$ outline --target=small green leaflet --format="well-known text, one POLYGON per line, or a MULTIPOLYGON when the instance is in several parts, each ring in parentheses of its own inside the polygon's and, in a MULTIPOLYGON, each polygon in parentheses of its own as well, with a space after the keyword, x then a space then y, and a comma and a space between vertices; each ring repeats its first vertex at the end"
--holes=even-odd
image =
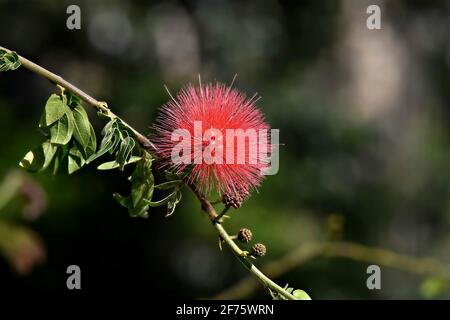
POLYGON ((166 217, 171 216, 174 212, 176 208, 176 207, 181 200, 182 199, 182 195, 181 191, 177 188, 176 193, 169 201, 167 204, 167 210, 166 217))
MULTIPOLYGON (((292 295, 297 299, 295 300, 311 300, 310 296, 304 291, 299 289, 296 289, 289 287, 286 285, 284 288, 284 290, 288 293, 292 295)), ((275 300, 286 300, 286 298, 279 293, 275 291, 269 289, 271 295, 274 301, 275 300)))
POLYGON ((78 105, 82 105, 82 99, 76 95, 68 91, 66 91, 65 94, 65 96, 67 100, 67 104, 69 107, 74 108, 78 105))
MULTIPOLYGON (((107 162, 106 162, 102 164, 97 167, 98 170, 108 170, 115 169, 120 167, 120 164, 115 160, 107 162)), ((142 159, 141 158, 140 156, 131 156, 129 160, 125 163, 128 164, 135 163, 142 159)))
POLYGON ((21 64, 19 60, 19 58, 16 52, 8 52, 2 49, 0 49, 0 72, 12 71, 13 70, 17 69, 21 64))
POLYGON ((33 150, 28 152, 20 162, 19 165, 23 168, 27 170, 32 172, 36 172, 44 170, 48 167, 52 160, 57 150, 57 146, 54 145, 47 141, 37 148, 33 150))
POLYGON ((68 155, 68 173, 71 174, 76 171, 80 169, 85 163, 85 159, 83 154, 79 149, 76 143, 74 143, 72 147, 70 149, 68 155))
POLYGON ((96 153, 97 145, 96 135, 93 127, 91 123, 90 125, 89 123, 90 137, 87 147, 86 146, 85 151, 86 159, 95 154, 96 153))
POLYGON ((131 183, 131 191, 129 196, 123 196, 117 193, 112 196, 123 206, 127 208, 131 217, 138 217, 147 218, 149 206, 147 202, 150 201, 153 195, 154 185, 154 177, 151 168, 153 159, 148 152, 143 151, 142 159, 138 162, 135 169, 129 179, 131 183))
POLYGON ((297 298, 299 300, 311 300, 310 296, 304 291, 299 289, 292 291, 293 296, 297 298))
POLYGON ((70 111, 62 116, 63 117, 49 127, 50 138, 50 142, 55 144, 64 145, 68 144, 72 137, 74 128, 74 121, 72 113, 70 111))
POLYGON ((87 159, 87 163, 89 163, 109 152, 111 155, 115 150, 115 149, 120 142, 120 131, 117 123, 117 119, 111 119, 105 126, 102 131, 103 137, 98 151, 87 159))
POLYGON ((67 144, 71 140, 74 129, 74 117, 72 111, 68 105, 66 96, 62 95, 52 94, 45 105, 44 111, 40 119, 39 127, 49 134, 51 143, 62 145, 67 144))
POLYGON ((132 153, 136 146, 136 140, 130 135, 129 131, 124 128, 118 118, 112 118, 105 126, 102 131, 103 137, 98 151, 87 159, 87 163, 91 162, 107 153, 115 155, 115 160, 103 164, 98 167, 99 170, 107 170, 117 168, 123 171, 125 166, 138 160, 138 159, 133 156, 132 153))
POLYGON ((73 136, 76 142, 78 149, 83 153, 83 159, 86 159, 95 154, 96 150, 96 135, 94 130, 90 122, 87 114, 82 104, 82 100, 77 96, 67 91, 66 95, 67 101, 67 105, 71 108, 74 121, 74 125, 73 136))
POLYGON ((124 170, 124 168, 131 156, 132 151, 135 146, 135 140, 132 138, 128 136, 121 141, 116 157, 116 160, 119 165, 120 170, 124 170))
POLYGON ((44 110, 39 122, 39 127, 44 128, 48 127, 54 123, 59 120, 66 114, 70 113, 70 109, 67 105, 65 101, 60 95, 56 94, 52 94, 47 101, 44 110))
POLYGON ((95 141, 95 132, 91 129, 91 125, 89 121, 88 116, 84 108, 80 104, 76 104, 76 106, 72 110, 74 121, 74 125, 73 136, 76 141, 80 144, 85 157, 88 157, 89 150, 92 139, 95 141))
POLYGON ((65 169, 68 168, 68 160, 69 148, 66 144, 65 146, 59 146, 53 162, 53 174, 55 175, 59 172, 66 173, 69 171, 65 169))

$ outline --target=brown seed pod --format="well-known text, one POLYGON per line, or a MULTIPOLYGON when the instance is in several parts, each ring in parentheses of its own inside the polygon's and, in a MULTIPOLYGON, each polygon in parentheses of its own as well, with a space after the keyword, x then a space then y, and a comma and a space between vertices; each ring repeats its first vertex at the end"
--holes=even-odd
POLYGON ((253 235, 250 229, 244 228, 243 228, 239 230, 238 236, 238 240, 243 243, 247 243, 251 241, 253 235))
POLYGON ((258 244, 254 244, 251 249, 251 254, 256 257, 263 257, 266 253, 266 249, 265 245, 261 243, 256 243, 258 244))

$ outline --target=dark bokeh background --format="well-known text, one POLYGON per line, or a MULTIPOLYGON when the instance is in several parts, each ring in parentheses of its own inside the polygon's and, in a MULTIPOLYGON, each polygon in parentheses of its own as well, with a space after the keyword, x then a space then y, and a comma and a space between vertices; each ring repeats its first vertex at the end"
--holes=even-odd
MULTIPOLYGON (((236 87, 250 95, 257 92, 263 96, 259 103, 272 127, 281 129, 280 172, 265 182, 228 224, 231 231, 247 225, 268 248, 268 255, 259 264, 277 259, 305 243, 320 242, 327 238, 327 221, 344 221, 342 239, 367 245, 381 247, 416 257, 429 257, 450 264, 450 108, 450 1, 205 1, 28 1, 0 1, 0 45, 10 48, 60 74, 100 100, 106 100, 111 108, 141 132, 148 133, 159 107, 168 99, 163 83, 175 91, 201 74, 203 80, 229 82, 238 73, 236 87), (382 9, 382 30, 367 30, 366 24, 368 4, 379 4, 382 9), (66 8, 70 3, 81 6, 82 30, 66 29, 66 8)), ((49 172, 26 176, 42 187, 47 195, 47 207, 38 218, 25 219, 22 214, 23 199, 18 196, 0 209, 0 222, 20 226, 33 244, 26 249, 13 251, 13 236, 0 233, 0 292, 22 291, 34 292, 66 290, 66 267, 71 264, 80 265, 82 272, 82 290, 93 292, 127 292, 131 295, 139 289, 158 297, 196 298, 213 296, 245 276, 246 272, 229 252, 219 252, 214 231, 191 194, 185 191, 183 202, 172 217, 164 218, 164 210, 153 209, 148 220, 132 219, 112 198, 112 193, 127 190, 127 172, 98 172, 92 165, 71 176, 52 176, 49 172), (32 268, 34 261, 26 259, 37 250, 43 263, 32 268), (29 262, 23 270, 16 267, 24 259, 29 262)), ((371 291, 366 288, 367 264, 341 258, 319 258, 300 266, 277 280, 304 289, 314 298, 428 298, 421 285, 426 278, 389 268, 382 268, 382 290, 371 291)), ((0 180, 7 176, 26 152, 41 141, 37 123, 47 97, 55 90, 52 85, 24 69, 0 75, 0 180)), ((102 127, 102 121, 89 111, 97 131, 102 127)), ((266 297, 261 289, 253 297, 266 297)), ((436 296, 448 298, 448 292, 436 296)))

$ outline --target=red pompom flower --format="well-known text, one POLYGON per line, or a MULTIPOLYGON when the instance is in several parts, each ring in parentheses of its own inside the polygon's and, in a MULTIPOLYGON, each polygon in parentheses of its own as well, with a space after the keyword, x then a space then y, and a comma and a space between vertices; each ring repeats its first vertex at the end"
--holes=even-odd
POLYGON ((176 97, 163 106, 154 126, 156 133, 153 139, 158 148, 157 153, 161 163, 161 167, 171 169, 177 174, 186 173, 189 181, 196 183, 199 187, 208 192, 214 189, 221 194, 235 196, 241 199, 247 196, 249 191, 259 186, 263 179, 263 171, 269 166, 267 157, 271 154, 270 133, 270 127, 265 121, 262 113, 256 106, 256 95, 249 99, 237 90, 219 83, 203 85, 196 87, 189 85, 181 90, 176 97))

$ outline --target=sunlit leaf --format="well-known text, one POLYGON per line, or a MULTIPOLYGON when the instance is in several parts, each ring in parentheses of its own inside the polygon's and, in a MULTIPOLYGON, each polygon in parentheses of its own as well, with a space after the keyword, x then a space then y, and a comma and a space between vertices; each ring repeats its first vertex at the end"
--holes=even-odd
POLYGON ((68 173, 71 174, 80 169, 81 169, 82 165, 81 163, 80 165, 80 159, 75 157, 74 156, 69 154, 68 159, 68 173))
POLYGON ((42 145, 33 150, 28 152, 20 162, 19 165, 23 168, 29 171, 34 172, 40 171, 46 169, 51 162, 57 150, 57 146, 54 145, 48 142, 44 142, 42 145))
POLYGON ((72 137, 73 132, 74 128, 74 123, 73 116, 71 112, 70 112, 63 115, 63 117, 50 126, 49 130, 50 134, 50 142, 56 144, 64 145, 68 143, 72 137))
MULTIPOLYGON (((120 164, 115 160, 107 162, 101 164, 96 168, 99 170, 109 170, 119 168, 120 164)), ((133 156, 126 162, 125 166, 126 165, 138 162, 141 158, 142 157, 137 156, 133 156)))
POLYGON ((43 114, 41 116, 39 123, 39 128, 43 128, 47 127, 51 125, 62 118, 66 114, 71 112, 70 108, 66 104, 61 96, 56 94, 52 94, 47 101, 44 110, 43 114))
POLYGON ((78 103, 72 111, 74 120, 73 136, 77 142, 81 145, 83 154, 87 157, 87 150, 91 141, 91 133, 92 135, 91 126, 87 114, 83 107, 78 103))
POLYGON ((311 300, 310 296, 304 291, 299 289, 292 291, 292 295, 299 300, 311 300))

